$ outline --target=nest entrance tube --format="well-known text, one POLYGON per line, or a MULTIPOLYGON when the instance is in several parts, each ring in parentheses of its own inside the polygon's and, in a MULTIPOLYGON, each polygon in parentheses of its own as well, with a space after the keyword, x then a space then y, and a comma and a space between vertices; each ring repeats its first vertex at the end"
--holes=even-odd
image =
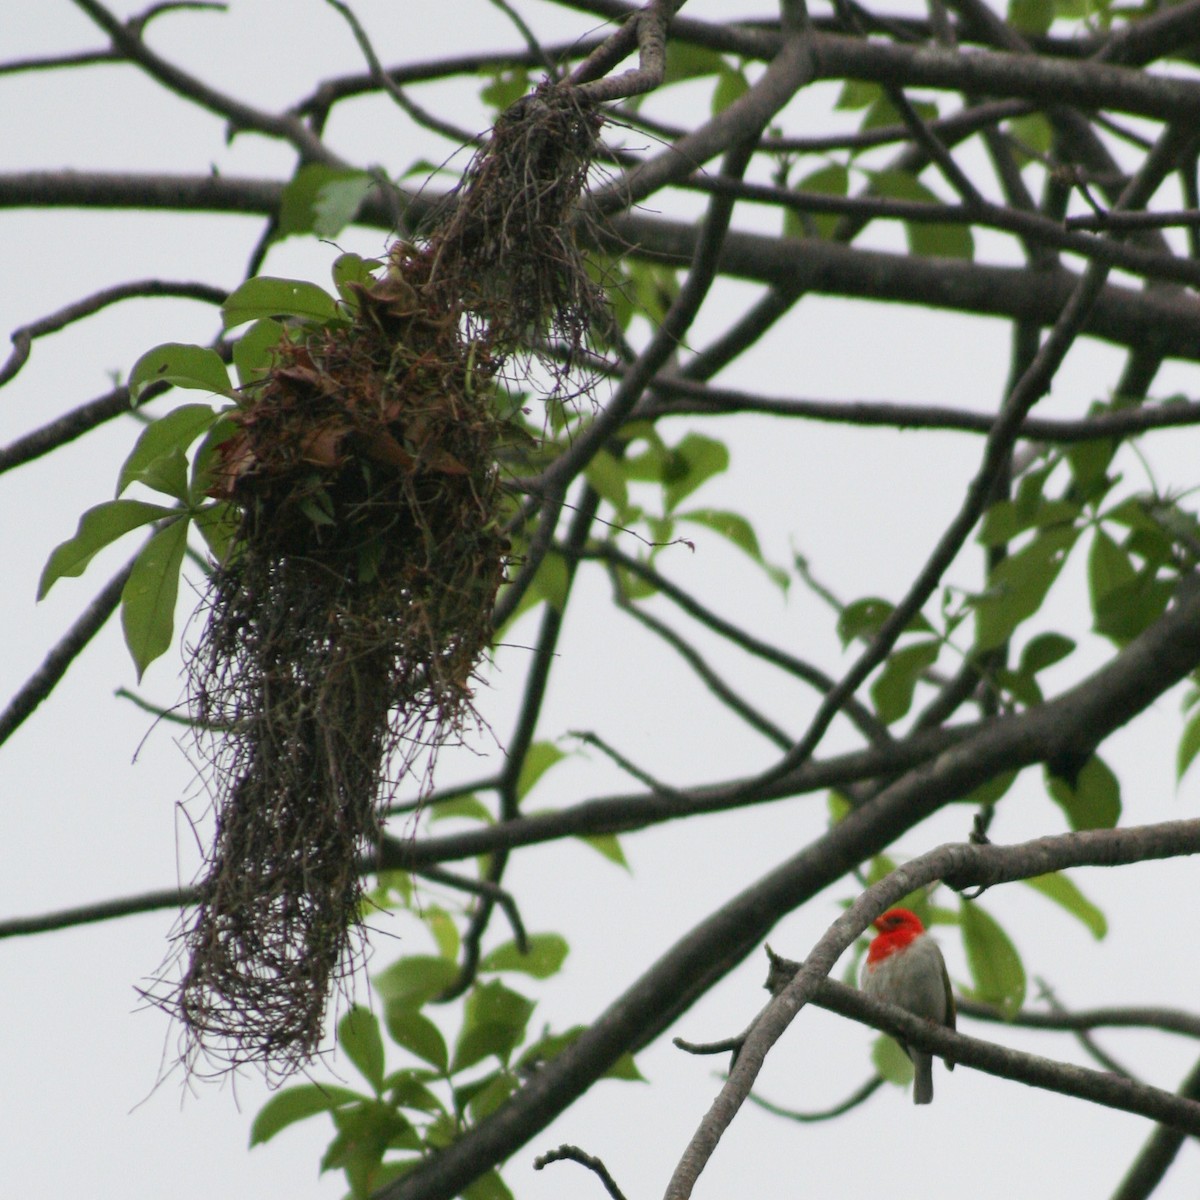
POLYGON ((516 354, 541 364, 549 395, 562 394, 562 343, 577 352, 606 310, 574 241, 573 216, 596 148, 600 117, 572 90, 547 84, 509 110, 471 166, 445 218, 421 244, 395 243, 380 274, 352 288, 346 314, 323 325, 300 325, 279 342, 271 368, 229 420, 233 431, 219 446, 211 495, 229 503, 238 523, 232 549, 211 577, 202 633, 191 652, 189 688, 216 825, 198 889, 200 898, 176 937, 183 978, 161 1001, 182 1020, 186 1068, 205 1062, 219 1072, 252 1062, 281 1077, 305 1065, 319 1051, 329 1000, 364 956, 361 873, 379 839, 383 812, 401 782, 415 775, 425 792, 438 748, 459 741, 475 719, 471 681, 491 638, 491 614, 509 551, 497 448, 510 430, 494 395, 506 363, 516 354))

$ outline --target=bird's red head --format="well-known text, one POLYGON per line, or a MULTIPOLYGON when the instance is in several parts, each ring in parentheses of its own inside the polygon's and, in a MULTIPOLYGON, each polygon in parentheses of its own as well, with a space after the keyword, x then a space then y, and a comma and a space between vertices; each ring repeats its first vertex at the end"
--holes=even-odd
POLYGON ((875 963, 904 948, 926 931, 922 923, 913 911, 902 908, 893 908, 881 915, 873 924, 878 933, 871 943, 868 952, 868 963, 875 963))

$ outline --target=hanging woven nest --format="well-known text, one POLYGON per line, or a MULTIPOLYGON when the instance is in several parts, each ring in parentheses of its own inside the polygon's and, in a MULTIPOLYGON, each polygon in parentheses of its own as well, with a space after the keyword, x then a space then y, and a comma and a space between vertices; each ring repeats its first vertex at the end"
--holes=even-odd
POLYGON ((491 613, 508 554, 497 449, 510 428, 494 398, 502 370, 515 354, 540 361, 553 392, 568 375, 555 341, 578 352, 604 306, 574 240, 573 214, 597 145, 598 117, 569 91, 546 86, 502 116, 443 220, 421 244, 396 243, 380 276, 354 288, 349 320, 295 327, 279 344, 271 370, 250 389, 217 453, 211 495, 230 504, 238 525, 231 552, 212 575, 202 634, 191 655, 189 683, 217 825, 193 909, 176 940, 184 974, 165 1002, 184 1022, 184 1063, 194 1071, 202 1058, 219 1070, 253 1061, 278 1076, 308 1063, 320 1046, 329 998, 352 974, 362 956, 362 873, 379 838, 380 820, 398 785, 413 775, 424 792, 439 747, 459 740, 473 720, 472 678, 491 638, 491 613))

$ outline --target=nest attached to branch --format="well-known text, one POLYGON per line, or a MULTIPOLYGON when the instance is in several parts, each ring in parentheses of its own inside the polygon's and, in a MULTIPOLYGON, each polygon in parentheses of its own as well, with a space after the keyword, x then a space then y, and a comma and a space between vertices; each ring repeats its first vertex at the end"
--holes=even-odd
MULTIPOLYGON (((573 238, 572 219, 597 143, 598 117, 568 91, 545 86, 501 117, 489 146, 474 161, 448 215, 420 246, 397 242, 376 282, 358 287, 351 321, 300 329, 280 343, 273 366, 232 419, 234 431, 221 445, 211 494, 232 503, 240 521, 232 552, 212 576, 203 632, 190 657, 190 688, 217 826, 194 908, 176 938, 183 976, 164 1002, 184 1023, 183 1062, 193 1071, 201 1057, 221 1070, 252 1061, 278 1077, 305 1065, 318 1052, 330 1000, 363 957, 361 871, 377 841, 383 812, 401 781, 415 775, 425 791, 438 747, 460 739, 474 719, 471 681, 491 638, 491 613, 508 554, 496 450, 508 427, 493 398, 504 364, 515 354, 537 355, 555 338, 579 350, 604 306, 573 238)), ((565 376, 558 357, 549 374, 556 388, 565 376)))
POLYGON ((490 138, 469 164, 459 187, 446 199, 448 218, 431 240, 435 250, 434 277, 438 285, 456 292, 473 319, 474 333, 482 333, 498 353, 536 364, 549 371, 551 395, 559 399, 577 375, 596 326, 605 324, 609 311, 604 292, 592 278, 577 238, 581 217, 578 203, 600 147, 601 115, 579 90, 546 83, 513 104, 496 122, 490 138))

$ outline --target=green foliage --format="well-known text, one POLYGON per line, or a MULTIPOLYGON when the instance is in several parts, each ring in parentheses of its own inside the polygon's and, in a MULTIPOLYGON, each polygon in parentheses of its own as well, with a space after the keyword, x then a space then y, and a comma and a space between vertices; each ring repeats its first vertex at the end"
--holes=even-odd
MULTIPOLYGON (((844 606, 839 614, 837 632, 844 648, 848 647, 851 642, 860 638, 869 640, 875 636, 894 610, 895 606, 887 600, 877 597, 866 597, 844 606)), ((905 632, 918 633, 934 633, 934 628, 924 616, 918 613, 908 623, 905 632)))
POLYGON ((674 513, 677 520, 697 524, 718 533, 749 556, 785 594, 790 586, 790 577, 784 569, 767 562, 764 557, 754 528, 744 516, 731 511, 704 508, 674 513))
POLYGON ((75 534, 55 548, 45 566, 38 585, 37 598, 41 601, 59 578, 80 576, 97 553, 129 532, 156 521, 175 518, 177 509, 135 500, 114 500, 101 503, 86 511, 81 517, 75 534))
POLYGON ((377 1096, 382 1092, 384 1084, 384 1050, 378 1019, 367 1009, 355 1004, 339 1022, 337 1032, 338 1042, 342 1050, 371 1086, 377 1096))
POLYGON ((1102 911, 1084 896, 1076 884, 1061 871, 1034 877, 1022 881, 1027 885, 1057 904, 1084 924, 1097 940, 1103 939, 1108 930, 1107 921, 1102 911))
POLYGON ((940 641, 933 639, 914 643, 892 653, 871 687, 872 699, 877 713, 881 720, 889 724, 904 716, 911 707, 916 685, 922 673, 934 665, 939 655, 940 641))
POLYGON ((526 953, 522 953, 516 943, 511 940, 484 956, 479 965, 479 971, 484 974, 500 972, 520 972, 536 978, 547 978, 559 971, 568 952, 567 942, 559 934, 540 934, 529 937, 526 953))
POLYGON ((277 237, 281 240, 294 235, 311 234, 325 238, 334 238, 356 217, 374 182, 367 172, 349 168, 338 168, 322 164, 301 165, 283 190, 280 203, 277 237))
POLYGON ((697 433, 688 433, 663 459, 661 473, 665 502, 668 513, 709 479, 727 469, 730 461, 728 450, 722 442, 697 433))
POLYGON ((509 622, 510 624, 544 601, 561 613, 566 603, 569 583, 569 572, 565 562, 558 554, 548 553, 539 565, 533 579, 527 587, 509 622))
POLYGON ((121 596, 121 620, 126 643, 135 664, 139 681, 148 665, 168 650, 172 642, 174 627, 174 613, 178 592, 179 576, 187 543, 187 521, 175 518, 152 536, 136 559, 121 596))
MULTIPOLYGON (((1185 725, 1178 747, 1176 759, 1176 771, 1177 781, 1181 780, 1200 752, 1200 712, 1195 712, 1185 725)), ((1193 703, 1199 694, 1194 692, 1190 698, 1193 703)))
POLYGON ((401 1003, 388 1003, 386 1011, 386 1026, 390 1039, 433 1067, 440 1074, 446 1074, 449 1063, 449 1054, 444 1037, 435 1023, 421 1013, 419 1007, 401 1003))
POLYGON ((895 1039, 888 1035, 880 1033, 872 1042, 871 1061, 878 1075, 886 1081, 906 1088, 913 1080, 914 1070, 911 1060, 895 1039))
POLYGON ((1004 643, 1020 624, 1035 614, 1041 607, 1049 590, 1058 577, 1078 536, 1078 531, 1072 526, 1055 526, 1039 531, 1020 549, 1000 561, 990 572, 987 591, 976 599, 976 648, 980 651, 990 650, 1004 643))
MULTIPOLYGON (((799 180, 795 186, 795 190, 836 197, 846 197, 849 193, 850 175, 847 166, 834 162, 821 167, 799 180)), ((784 234, 791 237, 816 236, 827 239, 833 236, 839 220, 835 214, 809 214, 790 209, 784 209, 784 234)))
POLYGON ((142 433, 119 473, 116 491, 118 498, 132 483, 140 483, 186 504, 191 499, 188 478, 187 451, 195 441, 208 431, 217 419, 217 411, 207 404, 184 404, 149 424, 142 433))
POLYGON ((286 335, 285 325, 271 317, 263 317, 253 322, 233 345, 232 354, 234 365, 241 385, 245 387, 256 382, 264 376, 272 364, 275 349, 286 335))
MULTIPOLYGON (((536 1003, 497 979, 473 981, 459 1010, 462 1019, 456 1036, 449 1042, 434 1014, 448 1019, 454 1010, 440 1007, 429 1013, 424 1008, 457 979, 460 968, 454 957, 412 955, 392 964, 374 980, 374 995, 384 1003, 383 1021, 365 1007, 353 1006, 338 1023, 338 1049, 367 1082, 369 1093, 311 1083, 279 1093, 264 1106, 253 1124, 251 1145, 265 1142, 290 1125, 321 1113, 330 1113, 335 1134, 322 1160, 322 1170, 342 1169, 353 1197, 364 1197, 433 1152, 448 1145, 499 1107, 521 1084, 521 1075, 559 1054, 585 1032, 581 1025, 558 1033, 545 1028, 531 1037, 529 1027, 536 1003), (385 1037, 411 1057, 409 1063, 388 1071, 385 1037)), ((519 973, 535 979, 548 979, 561 968, 569 947, 558 933, 530 935, 525 955, 510 940, 481 956, 479 974, 519 973)), ((403 880, 389 876, 382 896, 406 898, 406 906, 426 924, 438 924, 447 914, 429 907, 418 908, 403 880)), ((507 1196, 504 1180, 494 1171, 473 1183, 464 1195, 507 1196)), ((643 1079, 631 1057, 625 1054, 607 1074, 629 1082, 643 1079)), ((438 938, 458 949, 457 930, 452 938, 438 938)))
MULTIPOLYGON (((490 81, 480 91, 480 98, 498 114, 505 110, 530 91, 531 82, 528 70, 525 66, 517 66, 507 70, 491 72, 489 76, 490 81)), ((427 174, 426 170, 422 169, 421 174, 427 174)), ((427 164, 421 164, 422 168, 427 164)))
POLYGON ((543 741, 533 743, 529 748, 523 760, 516 786, 516 797, 519 802, 530 792, 545 772, 564 759, 568 755, 553 743, 543 741))
MULTIPOLYGON (((140 680, 150 663, 170 649, 175 627, 175 605, 191 521, 203 522, 205 536, 214 536, 218 529, 211 512, 225 507, 207 501, 197 485, 205 480, 203 473, 188 471, 187 450, 197 439, 209 434, 222 414, 207 404, 184 404, 146 426, 118 473, 115 499, 86 510, 75 533, 51 553, 36 593, 40 600, 61 576, 81 574, 98 552, 132 531, 155 523, 157 527, 139 553, 121 595, 121 627, 140 680), (134 483, 174 500, 173 506, 119 498, 134 483)), ((212 352, 196 355, 185 353, 201 349, 172 343, 141 356, 130 383, 131 394, 137 394, 154 378, 169 378, 171 382, 211 391, 228 389, 226 367, 212 352), (227 386, 219 389, 214 374, 205 370, 214 360, 227 386)), ((211 451, 211 443, 205 442, 201 448, 211 451)))
POLYGON ((996 677, 997 683, 1006 690, 1017 700, 1032 707, 1043 702, 1043 694, 1036 678, 1038 674, 1068 657, 1075 650, 1075 643, 1069 638, 1055 632, 1049 632, 1032 637, 1022 651, 1016 668, 998 670, 996 677))
POLYGON ((149 351, 137 360, 130 374, 128 385, 131 402, 136 405, 149 385, 160 383, 230 396, 234 395, 225 364, 217 353, 209 348, 179 343, 166 343, 149 351))
POLYGON ((457 966, 445 957, 412 955, 402 958, 374 979, 375 990, 385 1002, 418 1007, 442 993, 457 978, 457 966))
POLYGON ((496 1057, 506 1066, 514 1049, 523 1040, 527 1023, 535 1007, 534 1002, 507 987, 498 980, 475 985, 467 999, 464 1010, 464 1022, 455 1046, 450 1073, 456 1073, 488 1057, 496 1057))
POLYGON ((1033 35, 1041 35, 1047 32, 1055 17, 1055 5, 1053 0, 1009 0, 1008 20, 1020 32, 1033 35))
POLYGON ((1046 772, 1046 784, 1049 795, 1063 809, 1072 830, 1115 828, 1121 813, 1120 781, 1098 755, 1093 755, 1082 768, 1073 782, 1046 772))
POLYGON ((334 298, 321 288, 309 282, 265 276, 256 276, 247 280, 230 294, 222 308, 223 324, 226 331, 261 318, 293 317, 325 324, 339 320, 341 315, 334 298))
POLYGON ((579 837, 581 841, 595 850, 605 858, 619 866, 629 870, 629 864, 616 834, 602 834, 600 835, 586 835, 579 837))
POLYGON ((344 1087, 314 1083, 309 1083, 281 1090, 269 1100, 259 1112, 252 1125, 250 1139, 250 1147, 269 1141, 284 1128, 321 1112, 327 1112, 362 1099, 360 1094, 344 1087))
MULTIPOLYGON (((932 223, 917 221, 904 221, 910 252, 914 255, 972 259, 974 255, 974 239, 968 224, 932 223)), ((870 173, 872 191, 881 196, 899 200, 914 201, 935 205, 943 203, 937 195, 910 172, 894 169, 870 173)), ((894 111, 886 121, 880 120, 878 124, 893 123, 897 120, 894 111)))
MULTIPOLYGON (((148 525, 157 525, 135 560, 121 598, 121 625, 139 680, 149 664, 168 650, 174 635, 174 613, 190 528, 194 522, 217 559, 225 557, 236 529, 230 505, 209 500, 212 454, 232 429, 224 415, 234 409, 193 403, 180 405, 145 427, 118 473, 115 500, 97 505, 83 514, 75 534, 53 550, 39 581, 39 601, 60 577, 80 575, 96 554, 128 533, 148 525), (121 497, 135 483, 173 500, 171 507, 121 497), (189 450, 199 442, 189 464, 189 450)), ((233 292, 222 309, 226 330, 251 321, 255 322, 234 345, 233 358, 242 386, 254 382, 269 368, 272 350, 287 332, 277 316, 329 323, 343 319, 338 303, 322 289, 303 281, 255 277, 233 292)), ((143 354, 131 371, 128 385, 132 402, 139 403, 149 386, 161 383, 223 395, 238 403, 224 360, 211 348, 167 342, 143 354)), ((367 260, 345 255, 339 261, 343 278, 359 278, 367 260)))
POLYGON ((1024 1002, 1026 987, 1025 971, 1019 955, 1010 939, 994 918, 974 902, 963 899, 960 910, 960 920, 965 950, 974 985, 972 994, 975 999, 995 1007, 1007 1018, 1014 1016, 1024 1002))

